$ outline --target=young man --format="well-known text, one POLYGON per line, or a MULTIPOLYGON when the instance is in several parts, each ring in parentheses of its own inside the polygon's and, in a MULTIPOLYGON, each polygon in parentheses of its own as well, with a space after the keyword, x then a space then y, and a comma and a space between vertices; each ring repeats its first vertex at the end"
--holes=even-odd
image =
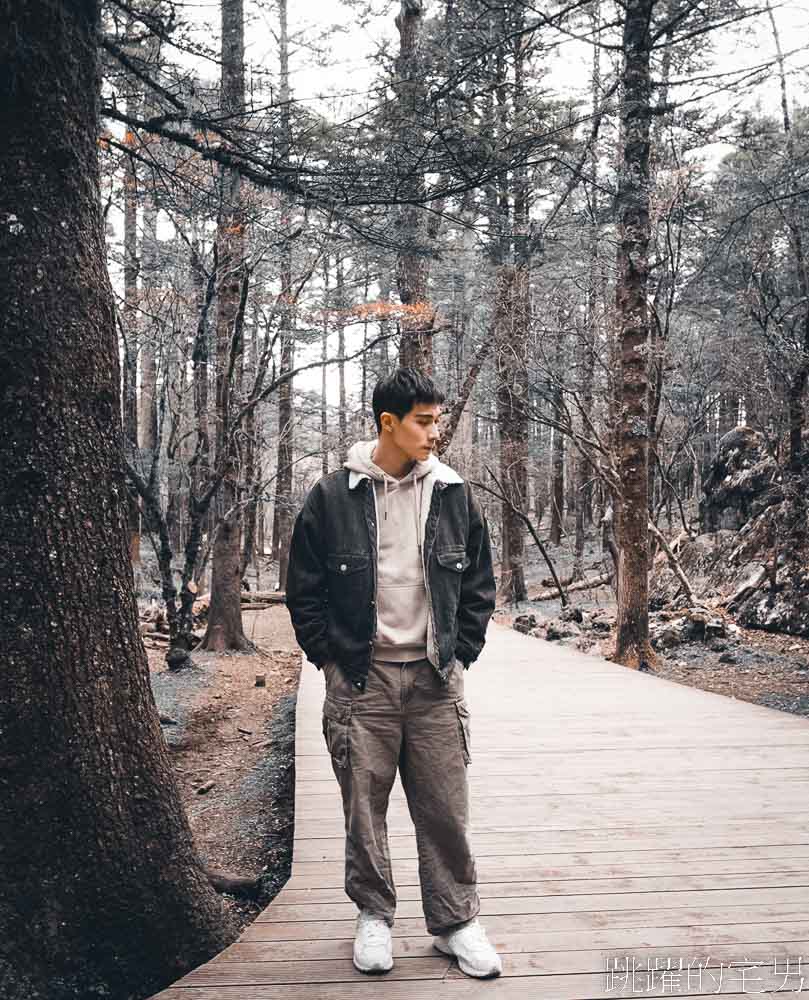
POLYGON ((468 815, 469 712, 463 695, 464 669, 479 656, 496 597, 487 524, 467 482, 434 455, 442 396, 430 379, 413 369, 401 368, 375 385, 372 402, 379 440, 354 444, 343 469, 322 478, 309 493, 294 526, 287 580, 287 602, 299 644, 327 678, 322 727, 342 794, 346 828, 345 889, 359 909, 353 963, 362 972, 386 972, 393 966, 391 932, 397 902, 385 826, 389 794, 398 768, 416 833, 422 901, 428 930, 440 952, 457 956, 462 971, 481 978, 499 975, 502 963, 476 918, 480 908, 474 860, 467 837, 468 815))

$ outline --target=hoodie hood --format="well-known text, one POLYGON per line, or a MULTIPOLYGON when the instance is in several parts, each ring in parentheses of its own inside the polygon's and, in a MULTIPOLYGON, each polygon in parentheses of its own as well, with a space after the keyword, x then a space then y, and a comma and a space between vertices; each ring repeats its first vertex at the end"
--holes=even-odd
POLYGON ((376 440, 356 442, 349 450, 344 466, 350 470, 349 481, 349 488, 353 489, 365 475, 378 483, 386 481, 390 484, 401 484, 411 479, 418 480, 429 474, 439 481, 446 483, 462 483, 463 479, 449 466, 442 462, 432 453, 426 461, 416 461, 413 467, 403 479, 397 479, 384 471, 372 461, 371 456, 377 444, 376 440))
POLYGON ((401 479, 397 479, 386 472, 374 463, 371 457, 378 441, 357 441, 349 450, 344 466, 353 472, 366 475, 375 481, 382 482, 386 480, 392 484, 399 484, 410 478, 417 479, 421 478, 440 464, 435 455, 431 454, 426 461, 416 461, 412 469, 401 479))

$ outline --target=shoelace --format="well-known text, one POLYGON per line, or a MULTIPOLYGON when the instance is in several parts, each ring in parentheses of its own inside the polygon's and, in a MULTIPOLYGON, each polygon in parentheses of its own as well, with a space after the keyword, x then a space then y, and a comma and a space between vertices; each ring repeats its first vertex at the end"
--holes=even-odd
MULTIPOLYGON (((484 929, 481 924, 476 922, 462 929, 469 942, 473 947, 479 945, 484 946, 488 946, 489 942, 484 929)), ((460 931, 455 933, 461 933, 460 931)))
POLYGON ((363 932, 371 944, 382 944, 387 940, 386 925, 382 919, 377 917, 362 915, 361 922, 363 932))

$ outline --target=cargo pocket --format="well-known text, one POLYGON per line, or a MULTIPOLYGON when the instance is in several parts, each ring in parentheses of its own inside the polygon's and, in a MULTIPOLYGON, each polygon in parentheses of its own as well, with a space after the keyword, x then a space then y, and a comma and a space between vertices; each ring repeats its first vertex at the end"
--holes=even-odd
POLYGON ((343 768, 348 765, 349 753, 349 726, 351 714, 351 705, 326 697, 323 708, 323 733, 329 752, 336 767, 343 768))
POLYGON ((458 732, 463 756, 464 764, 467 765, 471 762, 471 742, 470 713, 467 704, 463 698, 455 702, 455 706, 458 718, 458 732))

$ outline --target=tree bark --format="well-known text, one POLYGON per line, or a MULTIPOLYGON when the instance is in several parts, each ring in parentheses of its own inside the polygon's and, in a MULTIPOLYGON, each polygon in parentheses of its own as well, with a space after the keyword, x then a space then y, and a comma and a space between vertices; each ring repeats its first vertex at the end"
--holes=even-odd
MULTIPOLYGON (((238 170, 224 168, 222 176, 222 200, 217 239, 220 250, 221 276, 217 299, 216 362, 217 393, 216 410, 217 438, 216 463, 225 473, 221 489, 221 515, 213 543, 211 597, 207 630, 202 646, 207 651, 245 650, 252 648, 243 631, 241 608, 241 534, 242 520, 239 491, 239 456, 231 426, 231 417, 240 388, 245 282, 244 273, 244 216, 238 170)), ((237 120, 244 111, 244 33, 243 0, 222 0, 222 59, 221 100, 223 111, 237 120)))
POLYGON ((527 268, 505 265, 499 271, 494 323, 495 361, 497 376, 496 392, 500 438, 500 479, 507 496, 502 505, 503 545, 500 587, 501 594, 511 602, 525 601, 527 597, 524 569, 524 533, 523 520, 519 512, 524 512, 527 499, 527 418, 525 410, 527 398, 526 350, 527 346, 527 268))
POLYGON ((649 640, 648 601, 649 544, 648 527, 648 363, 647 352, 649 329, 647 294, 649 229, 650 67, 651 43, 650 22, 655 0, 627 0, 623 30, 624 63, 622 73, 622 134, 617 196, 618 228, 616 306, 620 360, 620 400, 617 431, 617 455, 620 483, 618 530, 619 557, 616 661, 640 669, 654 660, 649 640))
POLYGON ((345 287, 344 260, 339 252, 336 261, 336 322, 338 333, 338 371, 339 393, 338 434, 338 461, 341 467, 346 460, 348 448, 347 433, 347 406, 345 368, 345 362, 341 359, 345 358, 345 333, 347 306, 347 300, 345 287))
MULTIPOLYGON (((137 174, 134 156, 129 155, 124 158, 124 263, 123 267, 124 301, 121 318, 123 339, 122 360, 123 364, 122 401, 124 444, 130 459, 134 460, 138 445, 137 376, 138 354, 138 274, 139 270, 137 216, 138 191, 137 186, 137 174)), ((136 496, 130 495, 128 506, 128 517, 130 529, 129 545, 131 558, 134 565, 140 564, 140 509, 136 496)), ((125 146, 134 151, 136 138, 132 130, 127 129, 124 139, 125 146)), ((137 97, 130 96, 127 103, 127 111, 135 115, 139 114, 137 97)))
POLYGON ((329 468, 328 402, 326 363, 328 359, 329 318, 330 302, 330 294, 329 290, 330 282, 330 260, 329 255, 325 253, 323 264, 323 315, 321 335, 321 359, 323 363, 321 371, 321 400, 320 423, 321 461, 321 471, 324 476, 328 474, 329 468))
MULTIPOLYGON (((424 10, 423 0, 402 0, 396 22, 400 37, 400 50, 396 62, 395 88, 398 105, 397 111, 400 123, 395 140, 396 167, 402 189, 415 199, 423 197, 426 188, 423 170, 418 161, 424 151, 424 140, 421 122, 425 100, 425 74, 421 52, 421 35, 424 10)), ((408 204, 400 208, 396 219, 397 235, 401 248, 397 253, 396 274, 399 297, 404 308, 400 326, 399 363, 431 374, 433 364, 432 319, 427 301, 429 262, 425 252, 428 239, 425 213, 418 205, 408 204)))
POLYGON ((0 436, 0 575, 0 636, 4 657, 4 691, 0 709, 0 977, 4 1000, 74 1000, 79 996, 143 996, 160 989, 226 946, 235 935, 197 857, 161 734, 139 630, 128 549, 127 503, 121 468, 123 437, 118 403, 119 369, 112 295, 105 268, 96 161, 99 5, 38 0, 23 4, 0 0, 0 59, 7 88, 1 101, 0 196, 0 307, 5 325, 0 347, 0 420, 14 432, 0 436))
MULTIPOLYGON (((285 590, 293 516, 292 499, 293 461, 293 379, 287 379, 278 387, 278 430, 276 487, 275 491, 276 545, 273 555, 278 563, 278 585, 280 590, 285 590)), ((290 241, 292 202, 285 194, 281 200, 281 230, 284 240, 281 253, 280 373, 293 370, 295 338, 294 322, 295 312, 292 283, 292 254, 290 241)), ((281 156, 287 157, 291 144, 289 102, 290 98, 287 17, 287 0, 279 0, 279 20, 281 128, 281 156)))

